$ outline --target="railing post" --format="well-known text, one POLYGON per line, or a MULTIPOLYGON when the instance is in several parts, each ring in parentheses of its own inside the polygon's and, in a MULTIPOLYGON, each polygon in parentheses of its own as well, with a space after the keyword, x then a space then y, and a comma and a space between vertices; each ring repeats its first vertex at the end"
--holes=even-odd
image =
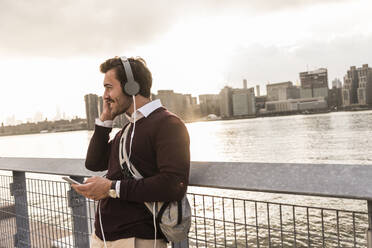
POLYGON ((368 222, 367 239, 367 246, 368 248, 372 248, 372 200, 368 200, 367 202, 368 206, 368 222))
POLYGON ((26 181, 25 172, 13 171, 13 183, 10 184, 10 191, 12 196, 14 196, 15 205, 16 223, 17 232, 14 236, 14 246, 18 248, 27 248, 31 247, 30 237, 30 233, 29 218, 27 204, 27 196, 26 181))
POLYGON ((189 244, 188 239, 186 239, 180 242, 178 242, 176 243, 172 242, 172 248, 188 248, 189 246, 189 244))
MULTIPOLYGON (((86 202, 87 202, 85 198, 77 193, 75 190, 71 189, 68 192, 68 196, 69 206, 72 210, 73 235, 74 237, 74 247, 80 248, 84 248, 89 247, 89 241, 88 220, 86 202)), ((70 177, 79 182, 83 182, 84 177, 70 177)))

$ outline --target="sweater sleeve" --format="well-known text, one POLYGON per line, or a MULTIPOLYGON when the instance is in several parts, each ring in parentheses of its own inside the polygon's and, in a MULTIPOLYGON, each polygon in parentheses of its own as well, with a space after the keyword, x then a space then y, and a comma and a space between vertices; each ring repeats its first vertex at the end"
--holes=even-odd
POLYGON ((138 180, 132 179, 125 179, 121 181, 120 190, 120 198, 123 200, 139 202, 152 201, 172 201, 181 200, 185 194, 187 189, 190 165, 190 139, 186 128, 183 122, 178 117, 172 116, 168 116, 160 125, 157 131, 154 145, 155 147, 157 167, 159 172, 153 176, 138 180))
POLYGON ((85 165, 88 170, 95 171, 103 171, 108 169, 108 163, 111 146, 111 140, 109 143, 109 135, 112 129, 112 128, 103 127, 103 126, 96 125, 95 130, 90 142, 88 149, 86 158, 85 165))

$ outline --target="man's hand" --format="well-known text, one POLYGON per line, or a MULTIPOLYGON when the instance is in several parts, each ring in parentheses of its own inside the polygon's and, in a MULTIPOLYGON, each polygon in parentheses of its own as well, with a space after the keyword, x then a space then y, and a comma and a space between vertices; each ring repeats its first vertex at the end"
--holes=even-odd
POLYGON ((78 193, 88 198, 95 200, 100 200, 109 197, 109 191, 111 187, 111 181, 107 179, 102 177, 94 176, 95 177, 88 178, 85 182, 85 183, 80 185, 74 184, 70 186, 78 193))
POLYGON ((110 101, 109 99, 104 99, 103 102, 103 107, 102 112, 100 116, 100 120, 103 121, 109 120, 113 120, 116 116, 113 116, 111 108, 110 101))

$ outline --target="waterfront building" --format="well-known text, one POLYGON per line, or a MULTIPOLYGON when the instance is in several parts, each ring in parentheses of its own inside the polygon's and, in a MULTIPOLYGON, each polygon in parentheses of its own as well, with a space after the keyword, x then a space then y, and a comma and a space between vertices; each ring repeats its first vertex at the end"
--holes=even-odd
POLYGON ((243 79, 243 89, 247 89, 247 80, 245 79, 243 79))
POLYGON ((217 116, 220 116, 220 98, 218 94, 202 94, 204 95, 199 95, 199 100, 200 108, 202 116, 207 116, 211 114, 213 114, 217 116))
POLYGON ((220 91, 219 95, 220 99, 220 114, 222 118, 228 118, 232 117, 233 110, 232 109, 232 88, 227 86, 226 86, 220 91))
POLYGON ((159 90, 157 95, 153 95, 154 100, 155 99, 160 99, 163 105, 170 111, 174 113, 184 120, 193 120, 195 116, 194 115, 195 112, 201 112, 198 109, 197 101, 196 97, 192 97, 191 94, 184 94, 176 93, 172 90, 159 90))
POLYGON ((256 96, 255 98, 256 112, 257 113, 261 110, 259 109, 264 109, 265 107, 266 100, 266 96, 256 96))
POLYGON ((299 87, 293 86, 293 83, 290 81, 287 82, 278 83, 270 84, 266 85, 267 91, 267 101, 279 101, 291 99, 296 99, 300 97, 299 87))
MULTIPOLYGON (((333 109, 337 109, 342 106, 342 88, 334 87, 333 88, 329 90, 328 103, 329 107, 333 109)), ((337 86, 336 84, 335 86, 337 86)))
POLYGON ((87 124, 87 128, 90 130, 94 130, 95 124, 95 119, 99 117, 98 110, 99 101, 98 100, 98 96, 95 94, 88 94, 84 96, 86 111, 87 124))
POLYGON ((357 66, 351 66, 347 73, 344 77, 344 84, 342 90, 343 105, 345 106, 349 106, 353 104, 357 104, 358 102, 357 90, 359 86, 358 79, 358 73, 356 67, 357 66))
POLYGON ((260 85, 256 85, 256 96, 259 97, 260 97, 260 85))
POLYGON ((233 112, 233 116, 252 116, 256 114, 255 98, 254 91, 254 87, 247 89, 246 88, 240 89, 233 89, 232 92, 232 100, 233 112))
POLYGON ((340 79, 339 78, 335 78, 332 82, 332 88, 342 88, 342 83, 340 79))
POLYGON ((260 111, 262 113, 273 113, 288 112, 314 110, 323 110, 327 108, 327 103, 324 97, 316 97, 314 98, 306 98, 292 99, 277 101, 272 101, 266 102, 266 107, 265 109, 260 111))
POLYGON ((358 81, 358 86, 357 93, 358 103, 361 105, 371 105, 372 103, 372 68, 369 67, 368 64, 364 64, 362 67, 357 69, 358 81))
POLYGON ((328 97, 328 72, 326 68, 319 68, 319 69, 312 71, 301 72, 299 73, 301 84, 300 97, 303 98, 307 98, 322 97, 325 99, 329 98, 328 97))

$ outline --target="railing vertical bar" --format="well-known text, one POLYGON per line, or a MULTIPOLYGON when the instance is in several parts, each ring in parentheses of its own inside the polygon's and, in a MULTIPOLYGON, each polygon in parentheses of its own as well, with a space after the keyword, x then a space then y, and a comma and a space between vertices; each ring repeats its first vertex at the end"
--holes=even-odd
POLYGON ((284 247, 284 240, 283 231, 283 227, 282 212, 282 204, 279 204, 280 218, 280 225, 281 245, 282 248, 284 247))
POLYGON ((17 246, 18 248, 29 247, 31 246, 30 241, 30 234, 29 215, 27 205, 27 192, 25 172, 13 171, 13 182, 12 186, 15 203, 16 221, 17 231, 17 240, 18 242, 17 246))
POLYGON ((245 235, 245 239, 246 247, 248 248, 248 241, 247 226, 247 222, 246 217, 247 219, 246 212, 246 202, 247 201, 243 200, 244 214, 244 225, 245 235))
POLYGON ((216 233, 216 225, 215 210, 215 205, 214 198, 216 197, 212 196, 212 202, 213 216, 213 220, 214 236, 214 243, 215 247, 217 246, 216 233))
POLYGON ((336 220, 337 224, 336 222, 337 227, 336 225, 337 231, 337 239, 338 247, 340 247, 340 236, 339 221, 339 210, 337 210, 336 213, 336 220))
POLYGON ((58 239, 58 242, 61 238, 62 236, 62 232, 63 224, 62 226, 60 215, 62 215, 61 212, 60 202, 62 198, 62 192, 60 192, 60 182, 59 182, 55 184, 56 188, 56 192, 57 196, 58 196, 56 200, 57 207, 59 214, 58 212, 59 217, 58 220, 58 224, 59 228, 58 229, 59 235, 57 235, 58 239))
POLYGON ((322 244, 324 248, 325 246, 325 238, 324 223, 324 213, 322 208, 321 210, 321 216, 322 232, 322 244))
POLYGON ((296 237, 297 239, 296 234, 296 217, 295 210, 295 206, 292 206, 293 215, 293 219, 294 235, 294 247, 296 248, 297 246, 297 244, 296 237))
POLYGON ((309 248, 311 247, 311 243, 310 230, 310 226, 309 207, 306 208, 307 222, 307 226, 308 242, 308 246, 309 248))
POLYGON ((225 210, 224 203, 225 199, 226 198, 222 197, 222 201, 223 217, 223 222, 224 238, 224 244, 226 248, 227 246, 226 229, 225 214, 225 210))
POLYGON ((257 247, 259 248, 260 246, 259 236, 259 232, 258 228, 259 230, 258 219, 258 214, 257 203, 255 200, 255 210, 256 226, 256 231, 257 247))
MULTIPOLYGON (((65 199, 64 197, 62 204, 63 212, 63 219, 65 220, 69 218, 67 216, 66 218, 66 213, 68 213, 68 203, 67 196, 68 198, 67 194, 65 199)), ((72 246, 74 245, 70 243, 72 242, 67 241, 67 236, 69 236, 65 233, 68 233, 70 231, 69 221, 67 225, 67 228, 64 228, 63 237, 64 243, 72 246)), ((61 183, 61 191, 62 189, 64 193, 65 192, 67 191, 66 187, 67 183, 63 183, 62 185, 61 183)), ((73 215, 73 213, 70 214, 73 215)), ((65 223, 64 224, 65 226, 65 223)))
POLYGON ((355 219, 355 212, 352 213, 353 219, 353 229, 354 243, 354 247, 356 247, 356 234, 355 219))
POLYGON ((39 180, 41 184, 42 193, 41 191, 42 198, 42 202, 40 208, 42 213, 41 218, 41 226, 43 230, 42 243, 46 245, 46 237, 48 236, 47 223, 47 215, 48 213, 46 204, 47 200, 45 199, 46 197, 47 192, 46 191, 46 183, 42 183, 44 182, 41 180, 39 180))
POLYGON ((43 199, 42 198, 42 194, 40 194, 41 188, 41 184, 39 180, 37 180, 37 188, 36 192, 40 192, 37 194, 38 198, 37 203, 35 203, 37 210, 37 214, 38 212, 37 218, 35 221, 36 224, 37 222, 38 238, 39 245, 42 245, 42 239, 43 233, 42 229, 39 233, 40 227, 42 225, 42 221, 40 216, 42 216, 41 204, 43 199))
POLYGON ((271 238, 270 223, 270 212, 269 207, 270 209, 269 203, 265 204, 267 205, 267 213, 268 229, 268 237, 269 247, 271 247, 271 238))
POLYGON ((48 181, 44 181, 46 198, 47 198, 45 202, 46 205, 44 209, 45 209, 46 215, 46 227, 48 235, 45 239, 47 243, 51 243, 48 239, 50 240, 51 235, 52 236, 50 228, 51 226, 50 220, 52 215, 52 212, 48 203, 49 202, 50 202, 51 197, 50 192, 49 183, 48 181))
POLYGON ((233 207, 232 205, 233 209, 233 220, 234 228, 234 232, 235 246, 237 246, 237 242, 236 229, 236 222, 235 207, 235 199, 232 199, 233 207))
POLYGON ((55 238, 55 234, 54 227, 55 225, 53 215, 57 214, 56 213, 54 208, 53 207, 55 201, 54 182, 49 182, 49 189, 51 193, 50 192, 49 203, 49 207, 51 214, 50 219, 49 217, 49 222, 51 223, 49 228, 51 232, 51 237, 54 242, 55 238), (54 213, 53 214, 53 209, 54 209, 54 213))
POLYGON ((197 209, 196 205, 196 201, 195 199, 196 197, 194 193, 193 198, 194 208, 195 224, 195 231, 196 247, 198 247, 198 240, 197 225, 197 216, 196 207, 197 209))
POLYGON ((207 244, 207 234, 206 221, 205 206, 205 197, 204 194, 202 198, 203 204, 203 214, 204 230, 204 236, 205 240, 204 241, 206 246, 207 244))
MULTIPOLYGON (((73 219, 73 227, 74 245, 77 247, 85 247, 89 246, 88 226, 87 217, 87 211, 86 198, 78 194, 74 190, 70 189, 70 195, 69 195, 71 210, 73 214, 74 218, 73 219)), ((72 179, 77 180, 77 181, 82 183, 84 181, 84 177, 71 177, 72 179)))

